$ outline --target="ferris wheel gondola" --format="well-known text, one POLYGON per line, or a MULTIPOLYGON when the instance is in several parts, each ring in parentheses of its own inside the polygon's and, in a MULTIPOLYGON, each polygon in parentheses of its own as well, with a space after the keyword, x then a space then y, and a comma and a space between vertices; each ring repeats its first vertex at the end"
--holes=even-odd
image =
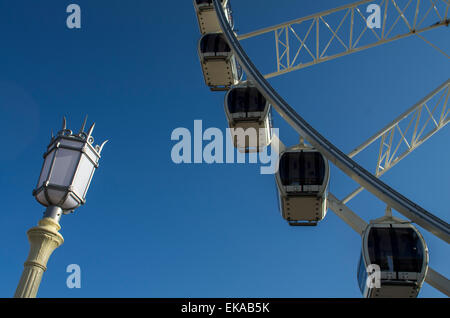
POLYGON ((272 137, 272 131, 271 106, 264 96, 259 92, 257 88, 248 83, 234 87, 228 91, 225 97, 224 108, 231 132, 233 142, 235 147, 241 152, 251 152, 260 151, 270 144, 272 137))
POLYGON ((362 250, 358 268, 358 281, 360 289, 364 297, 369 298, 413 298, 417 297, 427 273, 429 256, 427 247, 423 238, 419 232, 412 224, 391 218, 384 217, 380 220, 372 221, 367 227, 362 236, 362 250), (369 279, 372 283, 368 282, 368 270, 373 277, 369 279), (379 268, 378 278, 375 271, 379 268), (379 285, 376 284, 376 279, 379 280, 379 285))
POLYGON ((219 33, 210 33, 202 36, 199 42, 198 48, 198 52, 206 84, 213 90, 227 90, 232 86, 237 84, 239 80, 238 67, 235 57, 223 34, 219 33))
POLYGON ((327 210, 327 199, 329 179, 329 165, 327 160, 320 152, 313 148, 304 145, 300 145, 288 149, 280 154, 279 164, 279 168, 276 174, 276 181, 278 190, 279 206, 282 217, 287 220, 290 225, 304 226, 307 225, 315 225, 325 217, 327 210))
MULTIPOLYGON (((216 12, 215 12, 212 0, 194 0, 194 6, 196 11, 198 22, 199 27, 202 34, 222 32, 219 23, 216 12)), ((231 13, 231 9, 228 0, 221 0, 221 3, 225 12, 228 21, 232 21, 231 13)))

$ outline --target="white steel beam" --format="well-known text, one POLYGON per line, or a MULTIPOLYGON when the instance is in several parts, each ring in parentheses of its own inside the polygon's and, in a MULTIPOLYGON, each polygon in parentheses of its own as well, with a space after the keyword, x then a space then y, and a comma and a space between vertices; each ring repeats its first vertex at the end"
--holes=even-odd
MULTIPOLYGON (((427 1, 413 0, 364 0, 273 26, 238 36, 238 40, 243 40, 274 32, 275 38, 276 70, 264 76, 270 78, 334 59, 370 48, 414 35, 421 37, 420 33, 442 26, 449 26, 448 16, 449 6, 449 0, 431 0, 427 1), (378 4, 383 14, 381 29, 367 28, 367 18, 364 14, 368 4, 378 4), (330 24, 330 15, 339 15, 337 27, 333 28, 330 24), (331 43, 337 43, 339 50, 329 53, 331 43), (362 40, 366 34, 372 34, 371 38, 364 42, 362 40), (297 30, 300 25, 306 25, 306 31, 297 30), (320 32, 320 28, 324 28, 330 32, 320 32), (433 23, 424 24, 432 18, 433 23), (348 27, 344 27, 348 23, 348 27)), ((434 45, 430 44, 446 56, 449 56, 434 45)))
MULTIPOLYGON (((380 177, 416 149, 437 132, 443 128, 450 122, 450 118, 448 108, 448 104, 450 93, 450 79, 447 79, 444 83, 434 90, 424 98, 370 138, 347 155, 352 158, 378 140, 380 140, 380 144, 375 172, 375 176, 380 177), (429 104, 434 97, 439 97, 433 104, 435 105, 430 109, 429 104), (398 138, 393 137, 398 132, 398 138)), ((364 190, 364 187, 359 187, 343 199, 343 203, 347 203, 358 194, 364 190)))
POLYGON ((328 207, 348 225, 361 236, 367 225, 367 223, 354 212, 343 203, 336 198, 332 193, 328 193, 328 207))
POLYGON ((431 268, 428 268, 427 276, 426 276, 425 280, 428 284, 441 292, 447 296, 450 297, 450 281, 444 276, 440 274, 431 268))

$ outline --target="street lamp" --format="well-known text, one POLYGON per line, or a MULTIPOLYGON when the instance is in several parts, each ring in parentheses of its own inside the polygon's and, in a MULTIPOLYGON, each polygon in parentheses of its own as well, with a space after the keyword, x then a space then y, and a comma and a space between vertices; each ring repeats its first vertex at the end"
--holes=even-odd
POLYGON ((107 141, 100 145, 94 146, 94 139, 92 135, 95 123, 90 128, 86 134, 84 130, 86 123, 86 118, 79 132, 75 134, 66 127, 66 120, 64 117, 62 129, 56 136, 52 136, 50 143, 44 155, 44 161, 36 189, 32 192, 39 203, 47 207, 43 219, 39 221, 38 226, 31 229, 27 232, 30 243, 30 252, 27 260, 24 265, 24 270, 14 297, 25 298, 31 298, 36 296, 42 276, 49 258, 53 251, 63 243, 64 239, 58 231, 61 229, 59 222, 61 215, 71 213, 86 202, 86 194, 99 161, 102 150, 107 141))

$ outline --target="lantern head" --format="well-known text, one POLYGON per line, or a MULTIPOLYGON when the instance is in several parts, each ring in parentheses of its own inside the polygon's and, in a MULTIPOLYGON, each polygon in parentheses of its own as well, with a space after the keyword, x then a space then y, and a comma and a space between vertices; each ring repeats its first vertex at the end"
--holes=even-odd
POLYGON ((87 133, 84 130, 86 123, 86 118, 78 134, 75 134, 70 130, 66 128, 66 120, 64 117, 62 130, 58 132, 56 136, 52 136, 50 143, 44 155, 44 161, 38 183, 33 193, 38 202, 47 207, 55 207, 60 208, 66 215, 85 203, 86 195, 94 173, 98 166, 101 152, 107 141, 100 145, 94 146, 94 139, 92 135, 95 123, 90 128, 87 133))

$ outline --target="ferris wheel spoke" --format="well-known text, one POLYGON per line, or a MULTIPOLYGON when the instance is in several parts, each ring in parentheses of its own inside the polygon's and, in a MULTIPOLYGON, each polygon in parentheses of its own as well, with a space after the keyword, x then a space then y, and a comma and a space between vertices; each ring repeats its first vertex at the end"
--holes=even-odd
MULTIPOLYGON (((446 0, 423 2, 419 0, 365 0, 290 21, 237 36, 240 41, 253 38, 264 38, 263 35, 273 33, 275 37, 275 60, 276 69, 264 75, 267 79, 358 52, 394 41, 415 35, 421 38, 420 33, 440 27, 449 25, 448 14, 450 1, 446 0), (368 28, 367 20, 360 8, 365 5, 378 3, 383 14, 382 25, 380 25, 380 34, 373 28, 368 28), (327 20, 332 16, 338 16, 336 29, 332 28, 327 20), (338 49, 330 53, 326 54, 329 50, 330 44, 339 42, 338 49), (306 31, 297 30, 303 24, 312 26, 306 31), (318 32, 323 27, 331 32, 318 32), (313 55, 309 48, 313 47, 317 50, 313 55), (415 2, 415 10, 406 10, 414 4, 415 2), (346 23, 350 24, 347 29, 341 27, 346 23), (308 54, 301 55, 303 47, 308 54), (289 54, 296 51, 295 55, 289 54), (366 34, 372 34, 371 38, 366 34)), ((441 53, 448 57, 448 54, 444 52, 436 45, 423 40, 441 53)), ((274 44, 270 43, 269 49, 274 44)))
MULTIPOLYGON (((447 109, 450 92, 450 78, 424 98, 359 146, 349 153, 348 157, 353 158, 378 140, 380 140, 380 144, 376 166, 375 177, 379 178, 415 150, 437 132, 445 127, 449 122, 447 109), (393 138, 395 131, 399 132, 398 140, 393 138), (429 102, 434 102, 432 110, 427 106, 429 102), (403 130, 399 127, 407 125, 403 130), (438 113, 439 119, 434 118, 438 113), (401 146, 402 152, 398 154, 401 146), (429 125, 430 121, 434 124, 429 125), (437 98, 436 102, 433 98, 437 98)), ((365 189, 363 187, 359 187, 342 199, 343 203, 347 203, 365 189)))

